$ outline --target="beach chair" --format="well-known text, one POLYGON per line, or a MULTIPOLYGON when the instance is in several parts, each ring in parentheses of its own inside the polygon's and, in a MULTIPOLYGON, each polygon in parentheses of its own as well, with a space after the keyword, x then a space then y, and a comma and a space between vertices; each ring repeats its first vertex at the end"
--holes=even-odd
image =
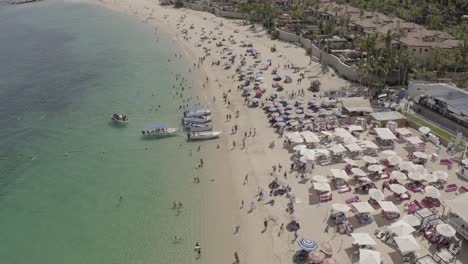
POLYGON ((328 193, 324 193, 320 194, 320 200, 321 204, 323 202, 327 202, 332 200, 332 193, 330 192, 326 192, 328 193))
POLYGON ((344 185, 346 186, 343 186, 339 188, 338 189, 338 193, 341 193, 339 194, 349 192, 351 191, 351 189, 348 185, 344 185))
POLYGON ((446 187, 445 191, 448 192, 452 192, 457 190, 458 188, 459 187, 455 184, 448 184, 446 187))
POLYGON ((460 194, 461 193, 465 193, 468 192, 468 188, 467 188, 464 186, 460 186, 458 190, 460 194))
POLYGON ((411 195, 407 190, 406 192, 402 194, 394 193, 393 194, 396 199, 400 201, 410 200, 411 199, 411 195))
POLYGON ((394 168, 395 166, 388 161, 389 160, 384 160, 383 163, 387 168, 394 168))
POLYGON ((448 170, 451 170, 453 166, 453 161, 449 159, 441 159, 440 161, 440 165, 446 165, 448 170))
POLYGON ((347 204, 350 204, 355 202, 359 202, 360 200, 359 196, 357 195, 355 195, 345 200, 346 205, 347 204))

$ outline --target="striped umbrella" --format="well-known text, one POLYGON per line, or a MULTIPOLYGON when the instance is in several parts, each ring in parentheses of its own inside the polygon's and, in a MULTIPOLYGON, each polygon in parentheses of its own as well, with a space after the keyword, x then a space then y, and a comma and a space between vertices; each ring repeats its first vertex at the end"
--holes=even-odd
POLYGON ((309 252, 312 251, 316 251, 319 247, 319 246, 316 241, 307 239, 302 238, 304 239, 299 240, 298 243, 299 247, 304 250, 309 252))
POLYGON ((332 255, 333 251, 332 246, 331 247, 330 243, 326 242, 322 242, 321 241, 320 246, 321 251, 327 255, 332 255))
POLYGON ((309 262, 316 263, 322 263, 325 258, 325 254, 323 252, 319 251, 311 251, 313 252, 309 252, 308 256, 309 262))

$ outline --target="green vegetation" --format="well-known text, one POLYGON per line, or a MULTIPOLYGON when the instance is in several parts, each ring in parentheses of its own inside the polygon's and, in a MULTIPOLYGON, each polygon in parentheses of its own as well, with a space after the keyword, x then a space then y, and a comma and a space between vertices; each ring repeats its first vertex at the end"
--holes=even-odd
POLYGON ((450 141, 455 141, 455 136, 451 133, 421 118, 417 116, 410 113, 404 113, 405 116, 410 120, 422 126, 424 126, 430 128, 432 132, 440 137, 444 138, 450 141))

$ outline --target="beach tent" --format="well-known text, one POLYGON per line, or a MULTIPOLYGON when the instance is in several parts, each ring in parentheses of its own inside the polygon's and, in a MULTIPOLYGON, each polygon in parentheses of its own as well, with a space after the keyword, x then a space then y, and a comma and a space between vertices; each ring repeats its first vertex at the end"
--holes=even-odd
POLYGON ((404 221, 400 220, 387 227, 393 233, 398 236, 401 236, 408 235, 415 231, 415 229, 410 225, 404 221))
POLYGON ((407 137, 411 135, 412 135, 411 131, 408 129, 404 127, 402 128, 397 128, 396 127, 395 132, 405 137, 407 137))
POLYGON ((420 249, 419 243, 416 240, 412 235, 406 235, 402 236, 399 236, 394 238, 395 241, 402 255, 405 255, 410 252, 415 251, 420 249))
POLYGON ((385 195, 379 190, 375 188, 371 188, 370 190, 369 188, 369 196, 373 199, 377 201, 380 201, 385 199, 385 195))
POLYGON ((349 158, 344 158, 343 161, 352 166, 357 166, 357 163, 353 160, 349 158))
POLYGON ((334 145, 330 147, 330 151, 334 154, 340 154, 347 151, 346 150, 343 146, 344 145, 339 144, 335 144, 337 145, 334 145))
POLYGON ((359 144, 362 148, 373 149, 379 149, 379 147, 373 142, 369 140, 363 140, 362 141, 361 140, 359 144))
POLYGON ((402 217, 401 220, 409 224, 410 226, 415 227, 420 225, 421 223, 421 219, 420 219, 413 214, 409 214, 402 217))
POLYGON ((408 142, 409 143, 413 145, 418 145, 424 142, 419 138, 414 136, 413 137, 409 137, 405 138, 408 142))
POLYGON ((373 207, 367 202, 356 202, 351 204, 359 213, 369 213, 375 211, 373 207))
POLYGON ((377 135, 377 137, 381 138, 383 140, 395 140, 397 139, 390 129, 388 128, 374 128, 375 131, 377 135))
POLYGON ((318 182, 314 182, 313 184, 314 190, 326 192, 330 192, 331 190, 331 188, 329 184, 328 183, 318 182))
POLYGON ((377 243, 375 241, 369 234, 365 233, 351 233, 351 235, 354 239, 354 243, 364 246, 367 245, 377 245, 377 243))
POLYGON ((388 201, 378 201, 378 202, 381 207, 383 211, 388 212, 395 212, 399 213, 401 211, 392 203, 394 202, 388 201))
MULTIPOLYGON (((468 223, 468 210, 467 211, 468 205, 468 193, 464 193, 464 194, 459 195, 452 199, 446 200, 444 202, 449 211, 457 215, 463 222, 468 223)), ((468 224, 464 225, 468 226, 468 224)))
POLYGON ((362 159, 363 160, 368 163, 374 164, 372 163, 378 163, 378 160, 373 157, 369 156, 363 156, 362 159))
POLYGON ((381 264, 381 256, 379 252, 371 250, 365 249, 359 249, 359 255, 360 257, 359 264, 381 264))
POLYGON ((352 168, 351 171, 354 175, 360 177, 364 177, 368 175, 362 170, 363 169, 358 168, 352 168))
POLYGON ((333 204, 332 206, 332 210, 341 212, 345 213, 349 211, 351 209, 348 205, 344 204, 333 204))
POLYGON ((326 177, 321 175, 316 175, 312 177, 312 180, 315 182, 328 183, 329 181, 330 180, 326 177))
POLYGON ((344 170, 340 169, 331 169, 331 172, 333 177, 338 179, 349 180, 350 178, 346 173, 344 170))
POLYGON ((320 142, 320 140, 317 135, 310 131, 304 131, 300 133, 303 138, 304 138, 305 142, 310 143, 316 143, 320 142))
POLYGON ((358 145, 355 143, 349 143, 351 144, 346 144, 345 147, 351 152, 358 152, 362 151, 362 148, 358 145))

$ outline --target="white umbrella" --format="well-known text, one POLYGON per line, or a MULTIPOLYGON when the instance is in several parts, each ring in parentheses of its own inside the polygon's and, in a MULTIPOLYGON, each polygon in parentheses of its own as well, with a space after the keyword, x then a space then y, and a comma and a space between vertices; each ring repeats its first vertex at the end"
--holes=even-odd
POLYGON ((337 203, 332 205, 332 209, 335 211, 343 212, 345 213, 349 211, 350 209, 350 207, 349 206, 345 204, 341 204, 337 203))
POLYGON ((406 192, 406 188, 403 186, 399 184, 391 184, 390 187, 391 191, 396 193, 398 194, 402 194, 406 192))
POLYGON ((392 171, 391 174, 391 178, 393 179, 400 180, 402 181, 407 179, 406 173, 405 175, 403 172, 399 171, 392 171))
POLYGON ((397 153, 395 151, 391 150, 385 150, 381 152, 382 154, 387 155, 396 155, 397 153))
POLYGON ((308 161, 313 161, 315 160, 315 156, 312 154, 307 154, 305 155, 300 158, 300 162, 305 163, 310 162, 308 161))
POLYGON ((402 158, 398 156, 394 155, 390 156, 386 159, 393 165, 397 165, 401 163, 402 162, 402 158))
POLYGON ((314 182, 313 185, 314 189, 318 191, 330 192, 331 190, 330 185, 328 183, 318 182, 314 182))
POLYGON ((376 243, 374 239, 367 233, 351 233, 351 235, 354 239, 354 243, 358 244, 359 245, 376 245, 376 243))
POLYGON ((344 145, 339 144, 335 144, 337 145, 334 145, 330 147, 330 151, 336 154, 342 153, 347 151, 346 150, 343 146, 344 145))
POLYGON ((448 179, 448 173, 446 171, 438 170, 436 172, 435 170, 432 174, 436 176, 438 180, 444 180, 444 181, 448 179))
POLYGON ((381 165, 375 164, 374 165, 370 165, 367 169, 370 171, 375 172, 382 171, 385 167, 381 165))
POLYGON ((388 227, 389 230, 398 236, 401 236, 408 235, 415 231, 415 229, 407 223, 401 220, 398 220, 400 221, 394 223, 388 227))
POLYGON ((375 157, 367 156, 363 156, 362 159, 363 160, 368 163, 378 163, 377 159, 373 158, 375 157))
POLYGON ((456 231, 453 227, 448 224, 440 224, 436 226, 436 231, 441 235, 447 237, 452 237, 456 235, 456 231))
POLYGON ((426 186, 424 190, 425 190, 425 196, 428 197, 436 199, 440 197, 441 194, 439 190, 433 186, 426 186))
POLYGON ((404 236, 399 236, 394 238, 395 241, 398 246, 400 251, 403 253, 405 253, 415 251, 420 249, 420 247, 418 243, 412 235, 406 235, 404 236))
POLYGON ((370 178, 366 177, 361 177, 357 178, 358 181, 367 182, 372 182, 372 180, 370 178))
POLYGON ((423 167, 425 166, 419 165, 414 165, 411 171, 416 172, 420 174, 425 175, 427 174, 427 170, 423 167))
POLYGON ((381 264, 381 256, 379 252, 371 250, 365 249, 359 249, 359 255, 360 257, 359 264, 381 264))
POLYGON ((424 179, 425 175, 423 174, 417 173, 419 172, 409 172, 408 177, 410 179, 416 181, 420 181, 424 179))
POLYGON ((331 172, 334 178, 346 180, 349 180, 350 178, 346 173, 344 170, 338 169, 331 169, 331 172))
POLYGON ((343 161, 350 165, 355 166, 357 166, 356 162, 353 160, 348 158, 344 158, 346 159, 343 159, 343 161))
POLYGON ((367 213, 375 211, 373 207, 367 202, 356 202, 351 204, 359 213, 367 213))
POLYGON ((429 174, 425 176, 424 180, 428 182, 437 182, 439 180, 435 174, 429 174))
POLYGON ((428 155, 422 152, 418 151, 414 152, 413 151, 413 155, 418 158, 425 159, 429 158, 428 157, 428 155))
POLYGON ((350 125, 348 128, 349 131, 363 131, 363 127, 358 125, 350 125))
POLYGON ((409 214, 402 217, 401 220, 407 223, 411 226, 416 227, 414 226, 419 226, 421 223, 421 219, 420 219, 413 214, 409 214))
POLYGON ((395 212, 399 213, 401 211, 392 203, 394 202, 388 201, 378 201, 378 202, 381 207, 383 211, 388 212, 395 212))
POLYGON ((408 161, 404 161, 399 164, 399 168, 400 170, 411 171, 413 169, 414 165, 412 162, 408 161))
POLYGON ((327 183, 329 182, 328 178, 324 176, 320 175, 316 175, 312 177, 312 180, 316 182, 327 183))
POLYGON ((420 132, 424 134, 426 134, 430 132, 430 128, 426 127, 421 127, 417 130, 420 132))
POLYGON ((367 175, 362 169, 358 168, 352 168, 351 170, 353 174, 359 177, 365 177, 367 175))
POLYGON ((307 149, 307 146, 305 145, 298 145, 294 147, 293 148, 294 151, 299 151, 303 149, 307 149))
POLYGON ((372 189, 369 189, 369 196, 373 199, 379 201, 384 199, 385 197, 386 196, 382 193, 383 192, 379 190, 374 188, 370 188, 372 189))

